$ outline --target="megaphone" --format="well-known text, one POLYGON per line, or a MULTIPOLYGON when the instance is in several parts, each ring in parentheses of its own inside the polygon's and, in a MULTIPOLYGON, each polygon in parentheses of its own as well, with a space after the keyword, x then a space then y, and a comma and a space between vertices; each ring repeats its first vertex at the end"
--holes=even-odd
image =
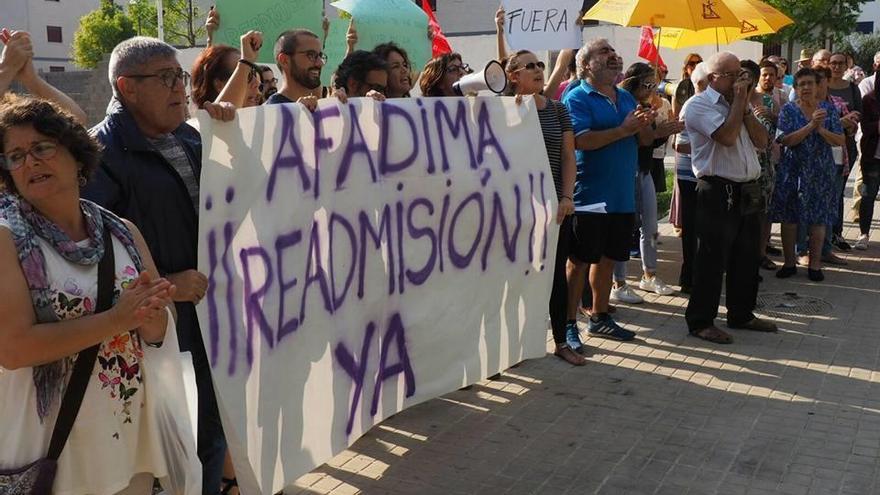
POLYGON ((462 96, 484 90, 488 90, 496 94, 501 94, 506 88, 508 83, 506 73, 499 61, 491 60, 482 71, 464 76, 457 82, 453 84, 453 89, 457 95, 462 96))
POLYGON ((679 83, 675 83, 668 81, 661 81, 658 85, 657 90, 659 94, 671 97, 675 94, 679 83))

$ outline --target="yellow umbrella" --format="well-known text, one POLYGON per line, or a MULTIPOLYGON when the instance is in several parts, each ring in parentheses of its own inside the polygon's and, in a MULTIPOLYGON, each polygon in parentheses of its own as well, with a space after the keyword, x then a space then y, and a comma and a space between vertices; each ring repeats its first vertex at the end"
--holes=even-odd
POLYGON ((584 20, 598 20, 625 26, 640 26, 647 25, 667 28, 671 27, 697 31, 706 29, 727 27, 742 28, 742 21, 746 20, 753 24, 763 21, 774 32, 793 21, 774 8, 759 0, 599 0, 584 16, 584 20))
POLYGON ((597 20, 625 26, 641 26, 645 25, 683 28, 693 30, 738 25, 738 20, 730 9, 725 6, 726 0, 600 0, 584 15, 584 20, 597 20))
POLYGON ((694 31, 678 28, 665 28, 659 34, 655 35, 655 43, 662 47, 677 49, 695 46, 715 44, 716 48, 721 44, 727 44, 750 37, 755 36, 775 33, 778 29, 774 30, 765 22, 757 22, 742 21, 741 27, 735 28, 729 27, 711 28, 694 31))

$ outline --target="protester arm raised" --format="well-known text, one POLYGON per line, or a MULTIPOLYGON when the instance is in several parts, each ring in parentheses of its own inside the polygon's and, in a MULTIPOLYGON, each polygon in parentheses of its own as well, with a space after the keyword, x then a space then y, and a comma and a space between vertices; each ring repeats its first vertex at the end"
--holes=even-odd
POLYGON ((240 45, 241 61, 237 64, 233 73, 215 100, 215 103, 224 102, 232 103, 237 109, 245 106, 247 102, 249 79, 250 75, 255 73, 255 77, 259 78, 259 68, 255 65, 263 40, 262 33, 258 31, 250 31, 241 36, 240 45))
POLYGON ((498 8, 495 14, 496 35, 497 55, 497 61, 500 63, 504 62, 507 58, 508 54, 507 53, 506 44, 504 36, 504 25, 506 13, 503 5, 498 8))
POLYGON ((560 51, 557 57, 554 68, 544 88, 543 94, 549 98, 554 98, 559 89, 560 85, 566 80, 567 76, 566 71, 571 60, 575 55, 575 51, 571 49, 566 49, 560 51))

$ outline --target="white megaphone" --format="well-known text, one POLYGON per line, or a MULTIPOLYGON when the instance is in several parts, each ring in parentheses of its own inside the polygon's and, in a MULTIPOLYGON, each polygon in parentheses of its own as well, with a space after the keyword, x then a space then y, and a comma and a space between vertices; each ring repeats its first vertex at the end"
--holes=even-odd
POLYGON ((469 94, 476 93, 483 90, 488 90, 496 94, 500 94, 506 89, 508 81, 505 70, 499 62, 492 60, 485 67, 482 71, 464 76, 457 82, 453 84, 453 89, 457 95, 462 96, 469 94))

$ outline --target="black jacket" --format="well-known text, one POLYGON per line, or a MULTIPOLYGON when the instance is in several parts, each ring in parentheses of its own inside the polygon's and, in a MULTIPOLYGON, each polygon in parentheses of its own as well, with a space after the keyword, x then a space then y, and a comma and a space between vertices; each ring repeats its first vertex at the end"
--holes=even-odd
MULTIPOLYGON (((184 182, 168 161, 148 143, 132 117, 115 98, 108 107, 106 118, 90 131, 104 147, 101 164, 82 195, 135 224, 141 231, 161 275, 197 268, 198 216, 184 182)), ((201 336, 193 303, 176 303, 178 315, 177 326, 181 350, 193 350, 193 343, 201 344, 201 336)), ((190 161, 195 177, 199 178, 201 166, 201 141, 199 133, 189 125, 183 124, 172 132, 180 141, 190 161)))

